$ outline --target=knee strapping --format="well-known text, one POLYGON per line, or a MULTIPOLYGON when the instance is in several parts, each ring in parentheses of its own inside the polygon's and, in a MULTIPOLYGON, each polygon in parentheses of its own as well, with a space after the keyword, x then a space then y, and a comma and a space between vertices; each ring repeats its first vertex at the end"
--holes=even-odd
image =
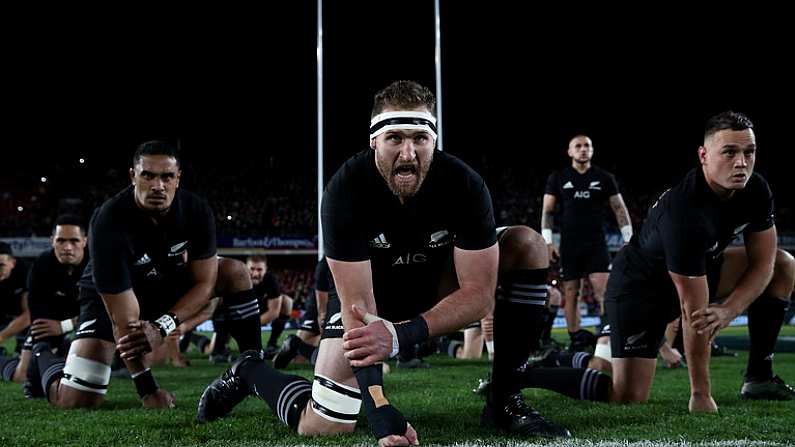
POLYGON ((355 388, 338 383, 326 377, 316 374, 314 380, 312 387, 312 408, 315 413, 327 420, 334 422, 348 424, 355 424, 361 408, 362 402, 361 392, 355 388))
POLYGON ((63 370, 63 376, 60 384, 82 391, 105 395, 110 379, 111 367, 103 363, 80 357, 75 354, 70 354, 63 370))
POLYGON ((611 346, 609 342, 604 344, 598 343, 595 348, 594 355, 595 357, 599 357, 609 362, 612 362, 611 346))

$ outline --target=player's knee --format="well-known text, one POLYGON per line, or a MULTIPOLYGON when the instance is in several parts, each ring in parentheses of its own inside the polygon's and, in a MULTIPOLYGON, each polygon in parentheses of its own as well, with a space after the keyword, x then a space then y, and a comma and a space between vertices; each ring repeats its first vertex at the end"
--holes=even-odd
POLYGON ((58 384, 54 383, 53 385, 59 385, 58 399, 54 400, 55 405, 61 408, 94 408, 101 404, 107 391, 110 378, 111 369, 110 365, 73 354, 69 354, 63 370, 63 376, 58 384))
POLYGON ((219 259, 218 265, 217 292, 224 293, 249 290, 253 287, 248 269, 242 261, 235 259, 223 257, 219 259))
POLYGON ((548 267, 549 262, 546 244, 540 234, 526 226, 513 226, 508 228, 500 239, 500 269, 536 269, 548 267))
POLYGON ((795 257, 789 253, 781 249, 777 249, 774 267, 774 276, 778 276, 788 280, 791 284, 795 279, 795 257))
POLYGON ((330 435, 342 433, 349 433, 353 431, 362 405, 361 392, 357 389, 335 381, 322 375, 316 374, 312 385, 312 398, 308 403, 304 413, 306 417, 302 417, 298 425, 298 433, 304 435, 330 435))

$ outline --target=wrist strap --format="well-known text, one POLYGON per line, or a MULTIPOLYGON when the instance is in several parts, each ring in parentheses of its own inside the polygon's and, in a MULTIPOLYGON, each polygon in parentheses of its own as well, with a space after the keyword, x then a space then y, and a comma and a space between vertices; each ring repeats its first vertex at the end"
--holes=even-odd
POLYGON ((65 334, 72 331, 74 329, 74 325, 72 319, 67 319, 60 321, 60 326, 62 330, 62 333, 65 334))
POLYGON ((179 326, 179 321, 174 313, 168 312, 151 323, 159 329, 162 337, 164 338, 174 331, 179 326))
POLYGON ((428 339, 429 335, 429 329, 426 321, 422 316, 418 316, 411 320, 399 323, 395 323, 394 326, 398 341, 400 347, 405 348, 422 342, 428 339))
POLYGON ((149 368, 144 369, 146 370, 131 375, 132 376, 138 395, 142 399, 146 396, 154 393, 160 388, 156 381, 149 368))
POLYGON ((553 243, 552 229, 543 229, 541 230, 542 236, 546 244, 549 245, 553 243))

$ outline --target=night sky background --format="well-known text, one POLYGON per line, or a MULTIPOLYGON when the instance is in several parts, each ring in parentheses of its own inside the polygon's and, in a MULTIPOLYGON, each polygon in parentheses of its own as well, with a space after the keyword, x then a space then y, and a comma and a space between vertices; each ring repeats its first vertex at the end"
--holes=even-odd
MULTIPOLYGON (((567 4, 555 12, 507 2, 469 2, 441 0, 444 148, 479 169, 485 164, 521 167, 544 175, 569 163, 564 150, 571 135, 584 132, 592 137, 596 151, 594 161, 627 182, 669 185, 695 164, 705 118, 729 108, 746 113, 755 122, 759 148, 757 169, 771 181, 778 201, 791 201, 789 184, 794 158, 792 147, 795 89, 791 72, 792 41, 785 13, 744 9, 695 12, 686 7, 660 4, 641 10, 629 5, 587 10, 567 4)), ((80 21, 36 18, 6 41, 3 161, 5 172, 47 170, 49 165, 70 166, 82 155, 91 162, 125 169, 136 144, 151 138, 179 140, 191 181, 212 182, 203 176, 203 166, 233 171, 242 163, 250 166, 273 158, 290 166, 305 165, 296 175, 314 177, 316 142, 316 7, 314 1, 294 1, 282 6, 259 6, 256 10, 126 11, 106 11, 80 21)), ((414 79, 435 88, 433 1, 325 1, 324 23, 326 179, 349 155, 366 148, 372 94, 395 79, 414 79)))

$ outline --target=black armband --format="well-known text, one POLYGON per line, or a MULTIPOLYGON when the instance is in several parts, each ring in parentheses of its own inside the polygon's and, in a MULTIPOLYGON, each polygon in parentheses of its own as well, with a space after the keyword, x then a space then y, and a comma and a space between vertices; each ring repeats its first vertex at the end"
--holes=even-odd
POLYGON ((162 337, 165 338, 178 327, 180 323, 176 316, 173 312, 169 312, 155 320, 151 322, 154 326, 158 328, 162 337))
POLYGON ((377 439, 392 435, 404 436, 407 429, 407 421, 399 411, 387 401, 383 393, 383 378, 382 365, 380 363, 364 367, 354 367, 353 370, 360 388, 365 413, 370 427, 377 439))
POLYGON ((400 348, 403 348, 423 342, 429 338, 429 329, 426 320, 421 316, 414 317, 414 319, 398 323, 394 323, 394 326, 400 348))
POLYGON ((143 371, 132 375, 136 390, 140 398, 143 398, 148 395, 155 393, 160 388, 156 381, 149 368, 148 368, 143 371))

